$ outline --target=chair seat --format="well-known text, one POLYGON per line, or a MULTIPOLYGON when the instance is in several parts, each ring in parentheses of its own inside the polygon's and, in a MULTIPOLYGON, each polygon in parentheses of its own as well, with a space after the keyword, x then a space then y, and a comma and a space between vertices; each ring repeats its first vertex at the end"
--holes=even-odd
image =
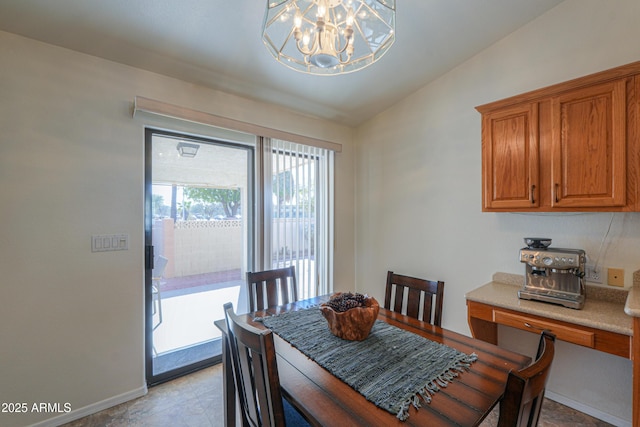
POLYGON ((286 426, 291 427, 301 427, 310 425, 303 417, 287 400, 283 398, 282 400, 284 409, 285 419, 286 426))

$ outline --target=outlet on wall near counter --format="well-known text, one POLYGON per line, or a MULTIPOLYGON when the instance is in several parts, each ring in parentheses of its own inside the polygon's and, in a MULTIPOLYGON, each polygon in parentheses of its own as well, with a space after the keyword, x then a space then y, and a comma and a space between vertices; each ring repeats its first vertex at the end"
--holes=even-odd
POLYGON ((624 269, 613 268, 609 268, 608 271, 608 284, 609 286, 613 286, 624 287, 624 269))
POLYGON ((603 282, 602 273, 603 275, 603 268, 594 266, 593 264, 585 264, 585 274, 584 279, 589 282, 594 283, 602 284, 603 282))

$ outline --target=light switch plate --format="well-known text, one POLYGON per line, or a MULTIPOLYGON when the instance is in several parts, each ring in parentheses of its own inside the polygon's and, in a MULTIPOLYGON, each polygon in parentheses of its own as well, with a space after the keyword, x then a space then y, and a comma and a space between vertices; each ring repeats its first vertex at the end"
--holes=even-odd
POLYGON ((92 235, 91 240, 91 248, 92 252, 100 252, 111 251, 128 250, 128 234, 108 234, 106 235, 92 235))

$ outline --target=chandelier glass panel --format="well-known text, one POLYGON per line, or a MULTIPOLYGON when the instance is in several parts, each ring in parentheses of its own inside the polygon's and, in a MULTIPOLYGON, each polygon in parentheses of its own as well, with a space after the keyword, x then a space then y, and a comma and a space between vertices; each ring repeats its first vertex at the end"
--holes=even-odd
POLYGON ((373 63, 386 53, 395 40, 395 0, 268 0, 263 27, 263 41, 270 52, 281 63, 295 70, 311 74, 326 75, 349 73, 363 68, 373 63))

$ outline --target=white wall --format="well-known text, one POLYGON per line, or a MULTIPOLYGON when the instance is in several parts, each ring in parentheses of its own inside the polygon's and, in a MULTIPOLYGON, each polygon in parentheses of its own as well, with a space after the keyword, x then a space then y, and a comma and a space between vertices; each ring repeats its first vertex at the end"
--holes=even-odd
MULTIPOLYGON (((599 253, 601 265, 624 268, 626 286, 631 285, 633 271, 640 269, 640 213, 536 214, 481 213, 481 119, 474 106, 639 60, 640 4, 637 0, 567 0, 538 19, 525 26, 360 127, 356 137, 356 275, 357 289, 382 298, 387 270, 445 281, 444 327, 468 334, 464 293, 490 281, 495 271, 524 274, 517 255, 525 236, 552 237, 554 246, 582 248, 594 259, 599 253), (611 220, 611 231, 599 251, 611 220)), ((562 344, 559 349, 549 389, 555 397, 603 417, 616 424, 627 424, 631 418, 631 362, 621 358, 562 344)), ((501 344, 518 349, 530 334, 508 331, 501 331, 501 344)))
MULTIPOLYGON (((317 120, 270 105, 263 104, 2 32, 0 36, 0 232, 0 402, 28 402, 28 414, 0 414, 0 425, 7 427, 28 425, 57 417, 58 422, 69 414, 31 412, 32 403, 70 403, 76 414, 110 406, 145 392, 144 362, 143 243, 144 126, 150 118, 132 118, 132 100, 138 95, 265 126, 342 143, 345 151, 337 155, 337 232, 345 238, 337 242, 335 276, 342 283, 354 283, 353 237, 354 233, 352 130, 329 122, 317 120), (91 234, 126 233, 130 236, 129 251, 90 253, 91 234)), ((214 132, 209 128, 157 120, 154 125, 206 134, 214 132)))

